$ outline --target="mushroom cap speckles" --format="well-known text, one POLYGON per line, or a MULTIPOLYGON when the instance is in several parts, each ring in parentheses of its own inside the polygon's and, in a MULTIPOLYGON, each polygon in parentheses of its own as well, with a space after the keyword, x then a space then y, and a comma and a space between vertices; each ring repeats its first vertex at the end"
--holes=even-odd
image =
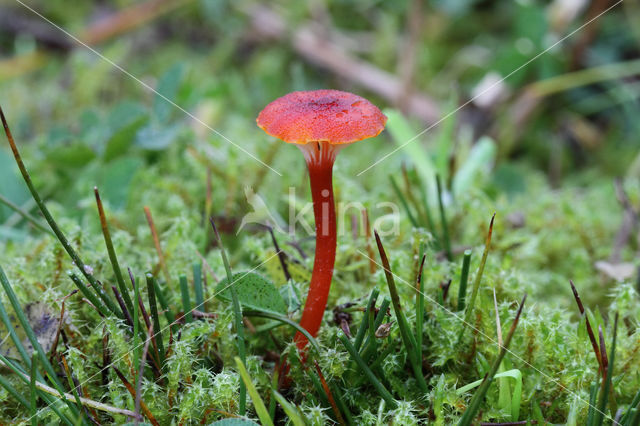
POLYGON ((271 102, 260 113, 256 121, 258 126, 268 134, 289 143, 305 144, 311 142, 328 142, 332 144, 346 144, 377 136, 384 128, 387 118, 378 108, 366 99, 351 93, 335 90, 316 90, 292 92, 271 102))

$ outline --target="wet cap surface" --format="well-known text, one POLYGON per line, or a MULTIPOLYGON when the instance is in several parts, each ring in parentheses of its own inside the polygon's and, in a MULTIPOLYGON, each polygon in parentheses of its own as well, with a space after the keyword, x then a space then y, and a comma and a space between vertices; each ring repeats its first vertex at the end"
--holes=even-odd
POLYGON ((334 144, 345 144, 358 141, 378 135, 384 128, 387 118, 377 107, 367 100, 351 93, 334 90, 317 90, 293 92, 275 100, 266 106, 260 113, 256 121, 258 125, 268 134, 290 143, 305 144, 309 142, 328 142, 334 144))

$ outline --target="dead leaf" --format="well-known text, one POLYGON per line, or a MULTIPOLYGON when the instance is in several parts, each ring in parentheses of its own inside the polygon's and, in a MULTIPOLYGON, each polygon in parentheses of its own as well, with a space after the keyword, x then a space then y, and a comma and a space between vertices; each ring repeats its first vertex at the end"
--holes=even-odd
MULTIPOLYGON (((52 347, 60 320, 59 315, 55 312, 43 302, 30 302, 23 308, 28 321, 44 351, 48 353, 52 347)), ((19 354, 4 324, 0 324, 0 353, 7 357, 18 359, 19 354)), ((32 354, 33 348, 17 317, 14 313, 9 313, 8 317, 23 345, 28 354, 32 354)))

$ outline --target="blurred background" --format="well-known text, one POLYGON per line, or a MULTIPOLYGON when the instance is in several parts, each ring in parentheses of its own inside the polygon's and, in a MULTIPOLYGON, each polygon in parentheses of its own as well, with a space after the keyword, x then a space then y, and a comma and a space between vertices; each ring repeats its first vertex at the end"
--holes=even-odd
MULTIPOLYGON (((350 147, 337 161, 338 198, 359 200, 372 206, 380 200, 398 201, 386 176, 401 173, 402 167, 417 168, 417 178, 432 186, 434 173, 443 177, 452 236, 458 246, 480 243, 491 212, 498 210, 502 235, 496 248, 509 255, 506 265, 518 264, 534 273, 541 289, 561 285, 569 296, 566 279, 569 275, 600 287, 610 279, 635 279, 639 195, 640 153, 640 3, 632 1, 586 0, 533 1, 423 0, 377 1, 351 0, 275 1, 271 2, 211 0, 69 1, 0 1, 0 101, 38 186, 58 211, 81 224, 96 223, 91 189, 98 184, 119 228, 131 231, 144 225, 143 204, 155 208, 161 226, 168 230, 177 216, 192 218, 199 227, 212 210, 230 233, 248 208, 242 188, 249 185, 283 216, 287 216, 286 187, 299 188, 298 197, 308 199, 304 162, 296 149, 274 141, 255 126, 255 116, 268 102, 290 91, 329 88, 351 91, 370 99, 390 116, 388 131, 368 143, 350 147), (391 151, 398 150, 378 165, 359 174, 391 151), (262 166, 243 149, 283 175, 262 166)), ((0 194, 30 212, 34 207, 4 143, 0 148, 0 194)), ((21 242, 31 233, 28 224, 7 207, 0 205, 0 239, 21 242)))

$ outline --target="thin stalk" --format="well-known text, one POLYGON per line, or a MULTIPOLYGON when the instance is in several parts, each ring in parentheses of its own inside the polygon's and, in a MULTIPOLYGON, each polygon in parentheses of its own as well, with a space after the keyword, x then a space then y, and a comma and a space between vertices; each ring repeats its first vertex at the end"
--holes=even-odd
POLYGON ((36 218, 27 211, 17 205, 1 194, 0 195, 0 202, 4 204, 8 207, 13 210, 38 229, 47 233, 55 237, 55 234, 51 230, 44 225, 36 218))
POLYGON ((595 408, 597 403, 597 399, 598 387, 597 383, 593 383, 590 388, 590 392, 589 407, 587 415, 586 424, 587 426, 591 426, 594 424, 595 408))
POLYGON ((334 413, 339 424, 346 425, 346 423, 335 400, 327 382, 316 360, 314 363, 317 374, 320 380, 321 385, 327 397, 331 407, 334 413))
POLYGON ((272 226, 267 226, 268 232, 269 232, 275 249, 278 255, 279 260, 282 268, 285 279, 288 283, 291 279, 291 275, 288 268, 285 252, 281 250, 275 237, 272 226))
POLYGON ((441 181, 439 175, 436 175, 436 181, 438 200, 439 209, 441 221, 443 241, 445 252, 448 260, 451 261, 453 258, 451 247, 447 221, 444 206, 442 195, 441 181))
POLYGON ((282 407, 284 411, 294 426, 305 426, 306 424, 303 418, 300 413, 294 405, 289 402, 279 393, 275 390, 272 390, 272 396, 273 396, 272 400, 277 401, 282 407))
POLYGON ((479 289, 490 247, 492 233, 495 216, 495 212, 490 221, 488 231, 485 242, 485 245, 479 268, 474 280, 470 302, 465 311, 463 326, 460 332, 458 340, 461 340, 466 329, 466 324, 469 324, 479 289))
MULTIPOLYGON (((0 117, 15 160, 18 166, 24 180, 33 198, 45 219, 56 236, 76 266, 89 282, 94 289, 99 287, 91 272, 91 269, 85 264, 77 253, 69 243, 66 237, 60 229, 37 191, 23 162, 12 135, 1 107, 0 108, 0 117)), ((116 314, 121 318, 123 318, 123 314, 116 314)))
MULTIPOLYGON (((133 344, 134 368, 137 373, 140 369, 140 346, 139 342, 140 324, 139 317, 140 319, 140 311, 139 307, 136 302, 133 307, 133 344)), ((136 301, 139 299, 139 280, 136 280, 131 276, 132 283, 134 288, 134 297, 136 301)))
MULTIPOLYGON (((237 338, 237 344, 239 356, 242 363, 246 363, 246 354, 244 330, 242 319, 242 312, 235 287, 236 286, 230 285, 230 291, 232 296, 232 300, 237 338)), ((218 244, 220 248, 228 282, 233 284, 231 268, 222 241, 214 222, 213 217, 210 217, 210 222, 213 229, 218 244)), ((246 412, 246 388, 245 383, 241 381, 239 392, 239 415, 244 416, 246 412)))
MULTIPOLYGON (((112 369, 114 370, 129 392, 135 401, 137 393, 131 383, 126 380, 125 376, 114 366, 112 364, 112 369)), ((140 401, 140 407, 142 411, 149 420, 154 426, 159 426, 159 424, 147 406, 144 401, 140 401)), ((138 414, 134 412, 129 412, 131 413, 130 417, 137 418, 138 414)))
POLYGON ((133 333, 134 327, 134 325, 133 320, 129 312, 126 307, 122 298, 118 290, 115 286, 112 285, 112 291, 113 291, 117 301, 125 315, 125 321, 130 327, 133 333))
POLYGON ((165 317, 171 326, 173 332, 176 332, 175 316, 174 316, 173 312, 168 305, 167 300, 159 284, 158 280, 154 276, 153 281, 153 286, 155 290, 155 295, 162 308, 164 312, 165 317))
POLYGON ((30 411, 32 426, 38 426, 37 409, 37 391, 36 384, 37 366, 37 362, 38 354, 35 350, 32 355, 31 369, 30 382, 30 411))
POLYGON ((274 368, 273 374, 271 380, 271 387, 272 393, 270 398, 268 410, 271 420, 274 421, 276 412, 276 403, 275 392, 277 392, 279 376, 279 368, 274 368))
POLYGON ((526 293, 521 302, 508 334, 503 345, 501 345, 499 353, 490 370, 484 378, 478 389, 474 394, 467 408, 458 422, 458 426, 467 426, 471 425, 476 414, 479 409, 482 402, 507 351, 520 318, 527 295, 526 293))
MULTIPOLYGON (((310 332, 313 336, 317 335, 322 323, 330 290, 335 262, 337 235, 334 194, 332 182, 332 169, 336 151, 328 142, 318 143, 303 145, 298 145, 303 151, 308 150, 306 154, 315 223, 315 254, 313 268, 305 303, 300 321, 301 326, 310 332), (317 161, 312 159, 317 156, 317 161)), ((294 338, 298 349, 302 354, 307 344, 305 337, 297 332, 294 338)))
POLYGON ((604 368, 602 360, 601 355, 594 333, 582 302, 578 292, 572 280, 569 280, 574 297, 578 306, 580 313, 584 316, 585 320, 586 330, 594 352, 598 363, 598 367, 599 372, 604 372, 604 368))
POLYGON ((187 279, 185 275, 180 275, 179 280, 181 292, 181 298, 184 312, 183 316, 185 323, 189 323, 193 322, 193 318, 191 305, 189 291, 189 287, 187 279))
POLYGON ((426 214, 422 211, 420 203, 416 199, 413 194, 412 189, 407 170, 406 165, 402 164, 402 172, 405 189, 406 195, 408 200, 414 207, 417 215, 426 226, 427 220, 426 214))
POLYGON ((68 275, 75 285, 80 291, 96 308, 105 318, 113 314, 120 316, 121 312, 101 288, 97 288, 95 292, 101 298, 96 297, 75 273, 69 271, 68 275))
POLYGON ((202 267, 199 262, 195 262, 192 266, 193 270, 193 278, 195 298, 196 304, 195 309, 199 311, 204 311, 204 297, 202 277, 202 267))
MULTIPOLYGON (((611 390, 611 385, 614 368, 614 362, 617 337, 618 317, 618 313, 616 313, 614 322, 612 344, 608 360, 608 365, 606 373, 606 377, 603 383, 599 398, 596 412, 594 416, 594 424, 599 425, 603 424, 606 407, 610 397, 609 393, 611 390)), ((615 408, 612 407, 612 416, 615 416, 615 408)), ((603 342, 602 346, 604 346, 603 342)))
POLYGON ((402 309, 393 274, 390 268, 390 264, 378 233, 374 231, 375 237, 390 293, 392 304, 397 320, 403 342, 406 349, 413 372, 420 388, 424 393, 428 392, 428 388, 423 375, 421 361, 416 359, 416 342, 412 332, 411 334, 406 318, 402 309))
POLYGON ((98 210, 103 235, 108 254, 116 279, 117 284, 126 306, 130 313, 133 311, 133 304, 128 292, 128 291, 117 257, 111 237, 101 198, 97 186, 94 186, 94 193, 98 210))
POLYGON ((164 256, 158 235, 152 216, 151 212, 148 206, 145 206, 144 209, 145 214, 151 233, 154 244, 159 260, 160 267, 164 274, 166 283, 170 283, 170 275, 167 268, 164 256))
POLYGON ((310 343, 312 348, 318 353, 320 353, 320 347, 316 339, 305 329, 298 324, 287 317, 270 312, 262 311, 247 310, 242 313, 248 317, 259 317, 263 318, 272 319, 281 322, 290 326, 294 328, 308 339, 310 343))
POLYGON ((355 348, 359 351, 367 329, 368 327, 368 320, 367 322, 368 312, 373 309, 374 309, 377 298, 379 294, 379 290, 374 288, 371 293, 364 313, 363 318, 357 331, 354 343, 355 348))
POLYGON ((357 352, 355 348, 344 334, 339 334, 338 337, 353 359, 380 395, 391 407, 395 408, 397 404, 391 394, 377 378, 357 352))
POLYGON ((640 388, 630 403, 629 408, 620 420, 620 425, 633 425, 640 424, 640 422, 633 423, 629 421, 633 413, 634 408, 640 409, 640 388))
POLYGON ((165 356, 164 347, 158 312, 154 282, 154 276, 150 273, 146 273, 146 280, 149 304, 153 323, 153 329, 157 330, 154 334, 159 354, 159 359, 161 366, 164 366, 165 356))
POLYGON ((423 324, 424 318, 424 291, 422 283, 423 271, 424 265, 426 258, 426 254, 423 254, 421 260, 420 266, 416 280, 416 287, 417 295, 416 293, 417 302, 416 325, 416 357, 418 362, 421 363, 422 359, 423 324))
POLYGON ((421 178, 418 176, 417 180, 420 190, 423 206, 425 213, 428 228, 433 237, 437 238, 435 231, 435 228, 430 209, 428 198, 428 193, 426 188, 421 178))
POLYGON ((457 307, 457 310, 460 311, 464 310, 465 306, 466 291, 467 289, 469 271, 471 255, 471 250, 465 250, 464 254, 461 274, 459 287, 457 307))
POLYGON ((388 175, 393 189, 400 201, 405 210, 410 221, 413 227, 419 227, 418 223, 410 209, 410 207, 404 195, 400 189, 395 179, 392 175, 388 175))
POLYGON ((247 388, 254 405, 257 414, 262 424, 266 426, 273 426, 274 424, 271 419, 264 403, 253 383, 247 370, 242 360, 238 357, 233 357, 243 382, 247 388))
MULTIPOLYGON (((75 399, 76 403, 79 407, 83 407, 81 402, 79 393, 75 383, 74 383, 72 375, 65 358, 62 354, 60 358, 62 362, 64 371, 66 375, 68 384, 71 390, 72 390, 72 394, 75 399)), ((34 379, 32 376, 32 382, 34 379)), ((35 389, 35 383, 34 386, 35 389)))

